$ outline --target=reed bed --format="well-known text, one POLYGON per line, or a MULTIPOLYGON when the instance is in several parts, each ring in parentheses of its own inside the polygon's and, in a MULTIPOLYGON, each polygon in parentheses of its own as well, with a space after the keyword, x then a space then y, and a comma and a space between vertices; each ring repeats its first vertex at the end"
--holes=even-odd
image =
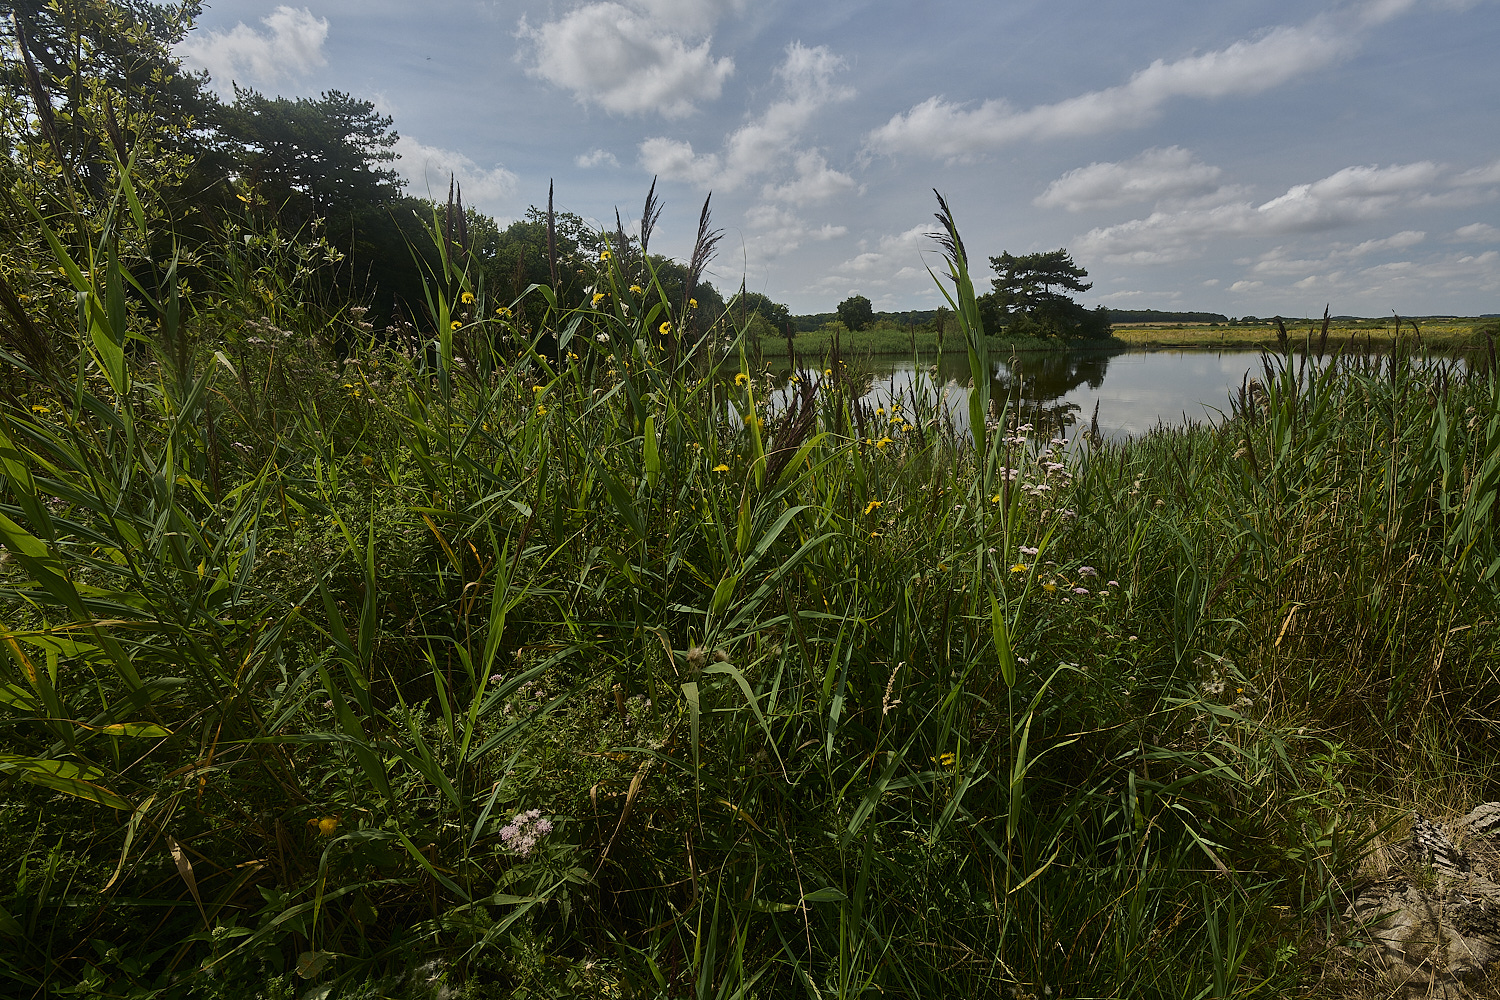
MULTIPOLYGON (((10 995, 246 996, 425 996, 442 982, 475 996, 908 997, 1213 997, 1346 995, 1328 963, 1347 933, 1337 920, 1360 861, 1405 808, 1490 797, 1494 747, 1500 389, 1493 369, 1344 355, 1320 364, 1274 353, 1225 421, 1072 452, 1018 424, 988 392, 990 364, 958 229, 940 201, 948 293, 973 375, 962 434, 928 382, 872 410, 856 372, 834 356, 799 369, 790 406, 768 408, 773 383, 735 354, 711 359, 692 349, 690 308, 660 295, 642 249, 618 240, 589 304, 566 309, 542 286, 548 321, 535 330, 468 276, 437 217, 426 333, 364 331, 358 309, 272 313, 236 292, 231 242, 216 292, 180 303, 170 260, 126 280, 113 249, 135 196, 127 174, 100 243, 68 248, 44 213, 34 216, 81 303, 77 329, 45 331, 70 362, 11 344, 1 425, 5 754, 0 974, 10 995)), ((706 203, 699 249, 713 249, 706 203)), ((267 264, 259 281, 294 281, 267 264)))

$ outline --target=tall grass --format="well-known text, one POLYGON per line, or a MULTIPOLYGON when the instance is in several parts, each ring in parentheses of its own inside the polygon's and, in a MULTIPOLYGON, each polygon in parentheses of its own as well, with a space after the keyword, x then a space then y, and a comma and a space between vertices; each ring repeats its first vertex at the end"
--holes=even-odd
POLYGON ((51 241, 81 303, 73 373, 49 378, 12 351, 3 359, 29 387, 3 409, 4 702, 8 894, 0 902, 0 971, 18 996, 75 990, 134 996, 242 993, 255 979, 396 993, 439 973, 500 995, 835 996, 1270 996, 1312 983, 1355 864, 1396 800, 1482 791, 1451 756, 1454 733, 1483 761, 1494 698, 1500 403, 1495 375, 1347 357, 1316 368, 1279 355, 1225 426, 1167 431, 1067 458, 987 398, 991 365, 958 230, 940 200, 946 285, 971 367, 968 433, 956 433, 931 383, 873 412, 838 359, 797 373, 795 405, 771 411, 772 382, 701 356, 641 255, 617 245, 586 308, 563 310, 545 286, 546 324, 529 330, 469 272, 438 217, 425 332, 374 337, 354 311, 273 317, 231 293, 181 303, 168 261, 151 280, 122 272, 112 251, 124 208, 89 254, 51 241))

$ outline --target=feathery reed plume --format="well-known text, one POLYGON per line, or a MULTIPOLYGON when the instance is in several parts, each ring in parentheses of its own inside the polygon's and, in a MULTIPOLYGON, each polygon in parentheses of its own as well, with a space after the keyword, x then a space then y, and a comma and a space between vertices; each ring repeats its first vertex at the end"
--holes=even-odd
POLYGON ((112 98, 107 90, 103 95, 103 121, 106 132, 121 164, 125 164, 129 158, 129 152, 120 121, 116 116, 112 98))
POLYGON ((1325 353, 1330 325, 1330 308, 1328 304, 1325 304, 1325 311, 1324 315, 1316 353, 1317 359, 1321 361, 1325 353))
POLYGON ((628 274, 629 243, 623 226, 618 207, 616 207, 615 212, 617 221, 615 254, 621 273, 628 274))
POLYGON ((549 190, 547 210, 547 238, 549 269, 551 285, 555 295, 559 290, 559 276, 556 251, 555 214, 554 208, 553 183, 549 178, 549 190))
POLYGON ((652 233, 662 211, 662 206, 655 196, 655 188, 658 177, 654 176, 646 198, 640 226, 640 249, 643 259, 647 257, 649 240, 652 233))
POLYGON ((444 238, 449 259, 456 265, 467 262, 468 251, 467 224, 461 198, 461 186, 456 184, 456 176, 450 172, 450 188, 445 209, 444 238))
POLYGON ((811 372, 802 372, 796 383, 798 392, 792 398, 767 450, 767 482, 775 483, 816 424, 816 383, 811 372))
POLYGON ((1289 340, 1282 317, 1278 315, 1274 319, 1277 328, 1278 344, 1279 349, 1283 355, 1289 356, 1290 352, 1290 347, 1289 340))
POLYGON ((693 316, 690 308, 697 285, 707 265, 715 254, 717 245, 724 235, 723 231, 711 229, 710 204, 712 192, 706 197, 701 211, 697 234, 686 277, 680 314, 684 335, 693 323, 693 316))
POLYGON ((19 11, 13 10, 12 15, 16 36, 16 43, 22 57, 23 73, 34 104, 37 110, 38 119, 43 135, 56 154, 66 173, 72 174, 57 134, 54 113, 50 98, 31 53, 31 43, 19 11))
POLYGON ((950 209, 941 193, 934 189, 940 208, 935 217, 943 228, 943 232, 931 234, 949 260, 956 263, 962 260, 966 266, 967 258, 964 246, 960 237, 950 209))

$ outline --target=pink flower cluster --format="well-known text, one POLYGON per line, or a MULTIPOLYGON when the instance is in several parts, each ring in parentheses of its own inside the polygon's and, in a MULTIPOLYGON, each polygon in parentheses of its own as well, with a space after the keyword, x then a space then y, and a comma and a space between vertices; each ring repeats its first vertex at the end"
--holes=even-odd
POLYGON ((551 832, 553 828, 551 821, 543 819, 540 809, 534 809, 517 814, 505 827, 500 830, 499 835, 505 847, 522 857, 528 856, 535 847, 540 838, 551 832))

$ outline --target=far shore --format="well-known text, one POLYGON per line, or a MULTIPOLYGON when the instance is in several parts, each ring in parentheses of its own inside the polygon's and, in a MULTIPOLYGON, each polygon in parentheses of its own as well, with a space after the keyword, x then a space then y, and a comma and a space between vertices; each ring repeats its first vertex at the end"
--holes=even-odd
MULTIPOLYGON (((1131 348, 1274 350, 1280 345, 1275 324, 1128 323, 1113 325, 1111 338, 1103 340, 1067 340, 990 336, 986 338, 989 354, 1073 350, 1122 350, 1131 348)), ((837 331, 839 351, 845 356, 920 356, 928 359, 939 354, 961 354, 965 350, 961 334, 950 328, 941 341, 934 330, 882 324, 859 332, 837 331)), ((1500 325, 1494 318, 1418 318, 1400 320, 1401 339, 1440 351, 1459 350, 1482 343, 1486 329, 1500 340, 1500 325)), ((1335 320, 1329 324, 1325 350, 1351 348, 1389 346, 1395 339, 1397 326, 1395 319, 1335 320)), ((799 359, 823 358, 832 351, 836 331, 827 328, 796 334, 792 343, 799 359)), ((1301 319, 1285 322, 1287 338, 1295 348, 1319 344, 1322 321, 1301 319)), ((787 340, 763 336, 758 347, 764 358, 787 358, 787 340)))

